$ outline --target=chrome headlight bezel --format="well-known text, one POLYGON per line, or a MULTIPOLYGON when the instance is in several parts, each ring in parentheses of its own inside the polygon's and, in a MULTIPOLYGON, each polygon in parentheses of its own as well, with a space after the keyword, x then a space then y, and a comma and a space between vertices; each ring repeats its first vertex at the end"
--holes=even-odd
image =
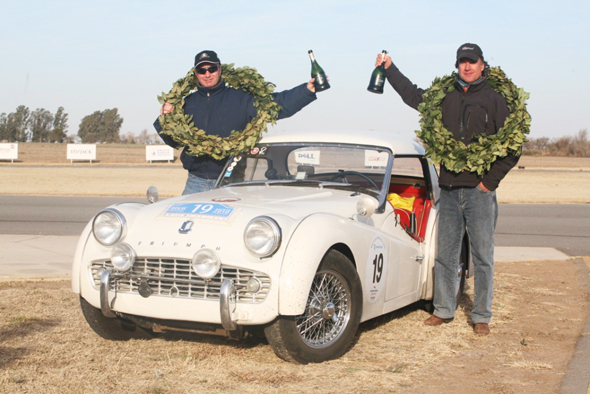
POLYGON ((126 220, 123 214, 119 211, 113 208, 107 208, 98 213, 93 219, 92 230, 94 237, 102 246, 112 246, 124 238, 126 234, 127 226, 126 220))
POLYGON ((253 255, 260 258, 270 257, 278 250, 281 244, 282 234, 281 229, 277 222, 270 217, 265 216, 261 216, 253 219, 248 223, 244 231, 244 244, 247 250, 253 255))
POLYGON ((136 257, 136 253, 132 247, 128 244, 123 242, 115 245, 111 251, 111 262, 115 270, 121 272, 125 272, 129 271, 132 267, 135 261, 136 257))

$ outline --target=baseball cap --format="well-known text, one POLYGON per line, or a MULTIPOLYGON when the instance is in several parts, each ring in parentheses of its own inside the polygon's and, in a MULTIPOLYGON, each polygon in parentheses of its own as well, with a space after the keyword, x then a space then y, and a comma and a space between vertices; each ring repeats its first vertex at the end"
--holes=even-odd
POLYGON ((196 55, 195 58, 195 68, 202 64, 209 63, 215 64, 215 63, 219 64, 221 63, 218 57, 217 56, 216 52, 209 50, 204 50, 196 55))
POLYGON ((466 58, 476 62, 480 58, 484 61, 483 53, 481 49, 477 44, 469 43, 465 43, 458 48, 457 53, 457 61, 463 58, 466 58))

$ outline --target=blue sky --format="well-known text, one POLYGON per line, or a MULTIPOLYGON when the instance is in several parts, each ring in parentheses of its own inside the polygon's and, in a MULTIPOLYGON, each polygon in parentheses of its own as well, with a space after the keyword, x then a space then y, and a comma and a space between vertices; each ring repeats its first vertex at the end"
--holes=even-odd
POLYGON ((109 1, 10 1, 0 0, 0 113, 13 113, 19 104, 31 109, 44 108, 54 113, 61 105, 69 115, 69 135, 76 134, 82 117, 99 110, 117 108, 124 121, 121 132, 154 132, 152 124, 159 112, 158 95, 169 90, 175 80, 184 76, 193 64, 194 55, 205 48, 215 50, 223 63, 254 67, 280 91, 309 80, 310 67, 307 51, 312 48, 319 63, 330 77, 331 89, 318 94, 318 100, 291 118, 279 121, 273 130, 371 129, 412 135, 418 127, 418 113, 404 104, 389 85, 383 95, 370 94, 366 89, 376 56, 383 49, 387 49, 402 72, 420 87, 427 88, 435 77, 449 74, 453 71, 456 49, 464 42, 479 43, 490 65, 501 67, 516 85, 531 93, 527 106, 533 118, 530 138, 572 136, 590 127, 590 84, 587 72, 590 68, 590 2, 584 1, 438 1, 285 0, 227 1, 109 1))

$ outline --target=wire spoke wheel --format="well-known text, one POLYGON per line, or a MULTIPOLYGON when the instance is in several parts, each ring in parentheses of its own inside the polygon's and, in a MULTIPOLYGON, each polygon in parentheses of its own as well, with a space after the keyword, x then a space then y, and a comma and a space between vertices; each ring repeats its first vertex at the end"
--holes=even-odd
POLYGON ((322 348, 328 346, 339 338, 346 327, 350 318, 350 290, 344 278, 335 272, 317 272, 314 279, 306 308, 306 313, 296 318, 296 323, 297 329, 303 341, 309 346, 315 348, 322 348))
POLYGON ((265 334, 276 355, 287 361, 304 364, 322 362, 340 357, 353 345, 356 336, 362 313, 362 287, 355 267, 349 258, 335 250, 330 250, 324 257, 310 284, 309 291, 302 314, 293 316, 280 316, 265 328, 265 334))

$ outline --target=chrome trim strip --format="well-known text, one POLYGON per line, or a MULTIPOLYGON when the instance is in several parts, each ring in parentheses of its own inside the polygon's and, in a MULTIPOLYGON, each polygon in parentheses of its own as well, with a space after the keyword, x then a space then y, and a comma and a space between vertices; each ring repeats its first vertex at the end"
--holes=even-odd
POLYGON ((112 311, 109 304, 108 294, 110 286, 110 276, 113 270, 106 270, 101 274, 100 289, 100 298, 101 310, 104 316, 108 318, 115 318, 116 316, 112 311))
POLYGON ((232 300, 235 304, 236 295, 236 291, 232 281, 228 279, 225 279, 221 287, 220 292, 220 313, 222 326, 229 331, 233 331, 237 329, 237 323, 233 321, 231 316, 232 312, 230 309, 232 300))

